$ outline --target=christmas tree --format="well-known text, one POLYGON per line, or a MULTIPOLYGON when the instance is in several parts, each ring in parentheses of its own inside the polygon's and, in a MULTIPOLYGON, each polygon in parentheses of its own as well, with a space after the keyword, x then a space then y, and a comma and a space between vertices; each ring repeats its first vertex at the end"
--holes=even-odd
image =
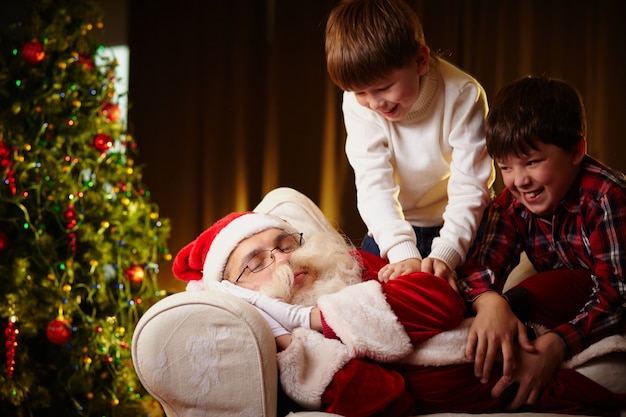
POLYGON ((135 165, 136 143, 120 119, 119 94, 115 90, 117 60, 105 53, 96 36, 103 26, 99 2, 92 0, 3 0, 0 10, 0 186, 0 327, 4 341, 0 346, 0 415, 5 416, 141 416, 161 414, 157 403, 144 392, 131 364, 130 346, 134 326, 144 311, 164 295, 156 280, 161 263, 171 259, 166 247, 170 223, 161 217, 141 179, 141 166, 135 165))

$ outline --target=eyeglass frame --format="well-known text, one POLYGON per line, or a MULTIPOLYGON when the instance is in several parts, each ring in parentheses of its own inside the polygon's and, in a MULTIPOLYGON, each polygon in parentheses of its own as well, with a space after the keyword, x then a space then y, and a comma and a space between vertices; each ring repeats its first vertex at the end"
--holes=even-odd
POLYGON ((281 242, 288 237, 293 237, 296 242, 297 242, 297 246, 292 250, 286 251, 281 248, 277 246, 270 250, 261 251, 254 255, 248 262, 248 263, 253 259, 263 253, 269 252, 269 258, 272 260, 268 264, 259 269, 258 267, 253 270, 247 263, 241 272, 234 282, 236 285, 242 277, 246 270, 248 270, 252 273, 257 273, 262 271, 266 269, 275 263, 275 257, 272 253, 276 250, 278 250, 282 253, 292 253, 304 244, 303 232, 298 233, 293 233, 287 234, 282 237, 280 242, 281 242), (296 235, 299 235, 299 239, 295 238, 296 235))

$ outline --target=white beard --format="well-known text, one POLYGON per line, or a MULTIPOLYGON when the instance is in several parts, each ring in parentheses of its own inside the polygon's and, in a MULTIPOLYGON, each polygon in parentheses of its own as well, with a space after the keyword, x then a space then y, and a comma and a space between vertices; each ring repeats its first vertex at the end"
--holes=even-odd
POLYGON ((339 233, 320 232, 306 237, 303 246, 292 253, 289 264, 279 266, 274 273, 271 280, 261 286, 260 292, 271 297, 293 304, 308 306, 315 306, 320 295, 334 293, 349 285, 361 282, 362 278, 362 268, 359 262, 350 252, 355 249, 347 243, 339 233), (314 279, 311 285, 301 288, 294 288, 294 272, 304 268, 308 270, 309 279, 314 279))

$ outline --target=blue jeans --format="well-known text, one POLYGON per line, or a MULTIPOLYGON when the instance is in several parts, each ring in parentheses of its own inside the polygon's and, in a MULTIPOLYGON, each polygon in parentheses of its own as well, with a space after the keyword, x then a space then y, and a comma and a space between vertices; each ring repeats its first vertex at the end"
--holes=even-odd
MULTIPOLYGON (((420 227, 412 226, 417 239, 417 248, 424 259, 430 254, 433 239, 439 235, 439 232, 442 226, 430 227, 420 227)), ((380 250, 378 245, 372 237, 366 234, 361 245, 361 249, 378 256, 380 256, 380 250)))

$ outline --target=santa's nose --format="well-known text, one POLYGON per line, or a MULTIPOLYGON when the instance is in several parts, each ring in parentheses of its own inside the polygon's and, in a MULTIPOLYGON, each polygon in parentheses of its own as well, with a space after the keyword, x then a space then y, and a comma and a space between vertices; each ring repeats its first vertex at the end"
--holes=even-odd
POLYGON ((285 253, 280 251, 276 251, 271 254, 274 256, 274 261, 277 265, 281 265, 287 263, 288 263, 289 260, 291 255, 290 253, 285 253))

